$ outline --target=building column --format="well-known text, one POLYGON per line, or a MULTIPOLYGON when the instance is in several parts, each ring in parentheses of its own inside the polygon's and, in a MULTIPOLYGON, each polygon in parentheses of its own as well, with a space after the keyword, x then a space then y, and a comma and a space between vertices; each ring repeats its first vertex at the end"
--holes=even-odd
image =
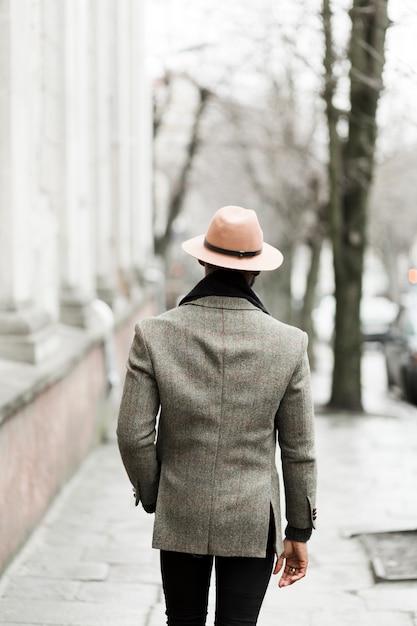
POLYGON ((144 46, 145 39, 144 6, 143 2, 132 1, 131 30, 131 72, 130 83, 132 87, 132 165, 133 169, 132 182, 132 228, 131 239, 133 263, 137 273, 141 276, 146 268, 154 264, 152 190, 152 147, 153 143, 152 130, 153 126, 152 113, 152 101, 150 80, 146 70, 144 46))
POLYGON ((113 0, 102 0, 93 5, 94 12, 93 21, 95 25, 94 50, 95 75, 96 79, 94 103, 95 117, 95 148, 97 168, 94 203, 95 211, 96 247, 95 253, 97 273, 96 277, 97 295, 109 305, 115 307, 118 296, 116 250, 115 215, 113 211, 113 200, 114 176, 112 166, 112 111, 113 99, 112 86, 114 67, 112 60, 112 50, 114 50, 114 42, 110 25, 114 24, 115 16, 114 12, 115 6, 113 0))
POLYGON ((0 80, 2 87, 0 94, 0 216, 0 358, 37 363, 56 349, 57 341, 51 313, 43 309, 35 299, 36 267, 33 221, 39 207, 36 185, 37 169, 37 131, 39 124, 37 116, 40 97, 36 80, 40 65, 40 40, 39 36, 40 6, 38 2, 33 2, 28 6, 24 0, 4 0, 0 5, 0 80), (31 55, 26 54, 30 47, 31 55))
POLYGON ((94 236, 92 229, 92 138, 91 79, 91 64, 92 58, 90 31, 90 4, 80 0, 65 0, 65 83, 64 87, 65 101, 65 168, 64 199, 61 218, 61 313, 60 318, 63 323, 83 327, 88 327, 92 318, 91 303, 95 295, 94 236))
POLYGON ((130 48, 131 32, 131 13, 130 0, 117 0, 116 5, 116 29, 115 44, 116 64, 114 92, 115 96, 114 157, 115 179, 114 208, 117 218, 117 258, 120 289, 125 296, 130 297, 136 288, 136 277, 132 260, 132 178, 135 174, 132 168, 132 139, 131 128, 132 110, 130 78, 131 64, 130 48))

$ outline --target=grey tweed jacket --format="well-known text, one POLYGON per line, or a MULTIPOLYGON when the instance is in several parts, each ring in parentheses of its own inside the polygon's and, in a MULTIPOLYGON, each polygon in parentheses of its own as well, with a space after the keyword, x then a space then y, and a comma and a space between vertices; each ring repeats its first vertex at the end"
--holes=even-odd
POLYGON ((267 315, 243 298, 207 296, 138 323, 130 352, 117 429, 119 448, 126 471, 144 506, 156 503, 153 539, 153 548, 199 554, 265 557, 271 505, 274 513, 277 553, 282 549, 279 478, 276 463, 276 442, 279 442, 283 483, 285 487, 286 518, 289 524, 298 528, 314 527, 313 513, 316 485, 316 465, 314 449, 314 423, 307 352, 307 335, 299 329, 286 325, 267 315))

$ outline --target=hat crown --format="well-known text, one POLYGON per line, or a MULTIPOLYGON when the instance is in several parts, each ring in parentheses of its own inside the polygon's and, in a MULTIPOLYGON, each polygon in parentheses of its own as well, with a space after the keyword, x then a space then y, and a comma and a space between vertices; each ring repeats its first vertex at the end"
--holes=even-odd
POLYGON ((205 263, 219 267, 235 270, 256 272, 277 269, 283 263, 283 256, 280 250, 263 241, 263 233, 255 211, 237 206, 226 206, 217 210, 211 221, 206 234, 194 237, 182 243, 182 249, 187 253, 205 263))
POLYGON ((206 234, 206 241, 212 246, 223 249, 227 251, 244 252, 261 252, 263 245, 263 233, 261 228, 255 211, 236 206, 225 206, 218 210, 214 215, 211 221, 206 234))

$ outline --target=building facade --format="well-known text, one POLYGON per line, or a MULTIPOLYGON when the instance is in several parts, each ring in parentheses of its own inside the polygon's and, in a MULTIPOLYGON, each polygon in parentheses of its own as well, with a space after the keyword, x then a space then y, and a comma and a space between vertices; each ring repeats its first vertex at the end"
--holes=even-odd
POLYGON ((145 277, 153 262, 151 191, 151 106, 144 61, 144 0, 0 0, 0 561, 0 572, 37 524, 57 491, 108 427, 106 419, 115 403, 118 382, 122 379, 135 319, 154 312, 154 290, 145 277))

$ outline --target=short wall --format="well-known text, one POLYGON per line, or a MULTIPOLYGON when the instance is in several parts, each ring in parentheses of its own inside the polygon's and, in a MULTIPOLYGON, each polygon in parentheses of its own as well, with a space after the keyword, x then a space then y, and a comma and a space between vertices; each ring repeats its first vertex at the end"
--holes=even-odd
MULTIPOLYGON (((0 574, 21 547, 45 513, 54 497, 91 449, 114 423, 109 424, 109 414, 118 408, 113 403, 109 409, 108 392, 109 388, 104 351, 104 334, 77 329, 61 328, 61 354, 35 372, 32 365, 1 362, 0 377, 7 382, 13 380, 20 390, 6 398, 0 406, 0 574)), ((135 322, 139 319, 153 314, 153 300, 139 303, 124 319, 118 320, 114 336, 115 360, 122 386, 128 352, 133 336, 135 322)))

